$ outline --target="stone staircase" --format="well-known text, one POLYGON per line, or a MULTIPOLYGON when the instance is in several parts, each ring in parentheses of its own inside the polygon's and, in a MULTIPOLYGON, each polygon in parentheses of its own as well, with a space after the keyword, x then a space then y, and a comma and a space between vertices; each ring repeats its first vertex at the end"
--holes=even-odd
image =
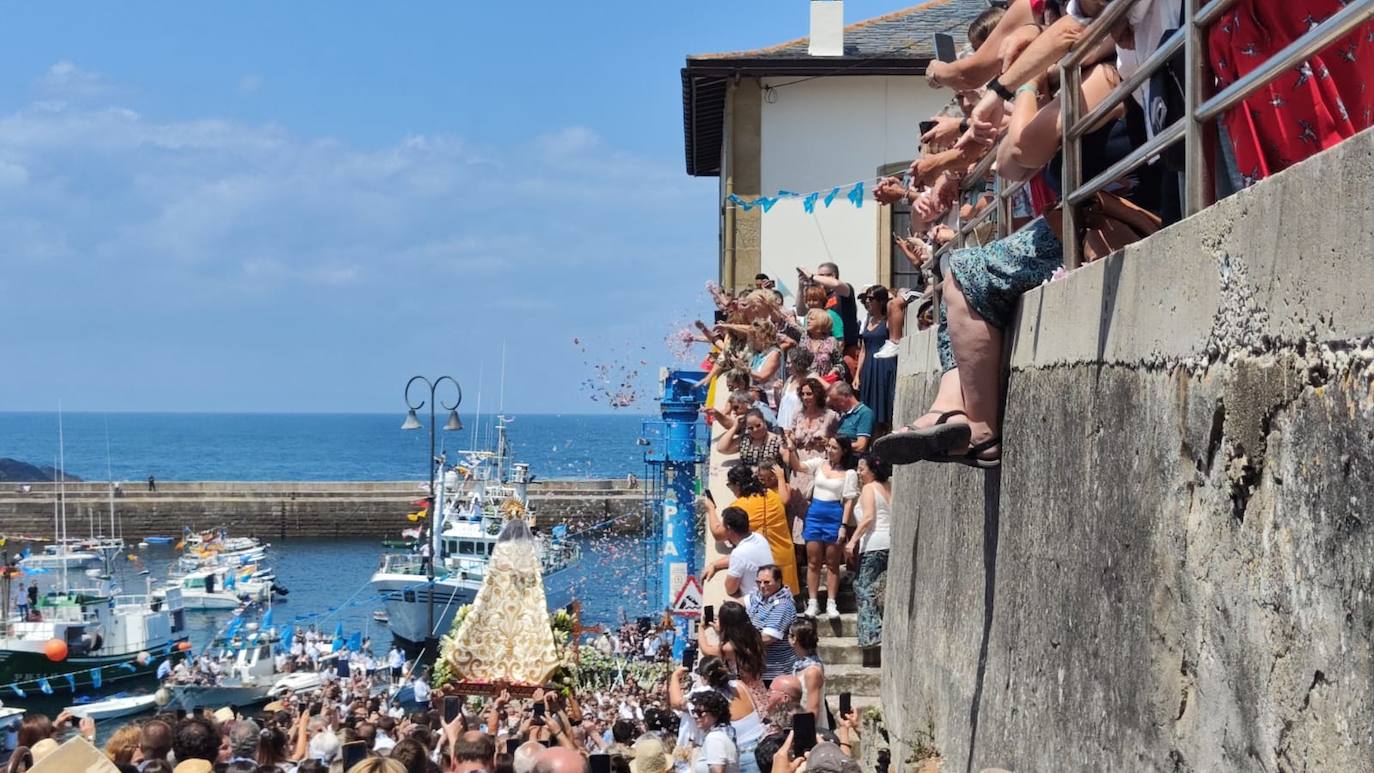
MULTIPOLYGON (((857 617, 850 575, 842 577, 837 601, 842 614, 837 622, 823 615, 817 620, 819 634, 819 654, 826 667, 826 691, 833 712, 838 710, 838 694, 849 691, 853 705, 861 709, 881 704, 881 668, 864 668, 862 652, 857 643, 857 617)), ((822 589, 819 596, 823 609, 827 593, 822 589)), ((822 574, 822 588, 824 588, 824 574, 822 574)))

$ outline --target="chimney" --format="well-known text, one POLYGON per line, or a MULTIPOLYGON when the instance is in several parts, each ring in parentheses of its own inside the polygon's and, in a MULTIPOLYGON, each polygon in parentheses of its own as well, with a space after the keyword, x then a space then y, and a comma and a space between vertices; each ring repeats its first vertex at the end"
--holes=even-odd
POLYGON ((810 33, 808 55, 838 57, 844 55, 844 0, 810 0, 810 33))

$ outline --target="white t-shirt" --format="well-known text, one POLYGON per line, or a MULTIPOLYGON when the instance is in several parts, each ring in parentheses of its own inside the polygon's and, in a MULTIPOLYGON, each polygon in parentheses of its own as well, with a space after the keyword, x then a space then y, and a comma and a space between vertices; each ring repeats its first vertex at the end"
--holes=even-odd
MULTIPOLYGON (((1182 0, 1138 0, 1125 15, 1132 28, 1134 50, 1117 47, 1117 68, 1123 80, 1130 77, 1146 59, 1158 49, 1165 33, 1169 30, 1178 28, 1182 0)), ((1070 0, 1066 10, 1071 15, 1087 24, 1092 20, 1083 15, 1078 0, 1070 0)), ((1147 105, 1148 81, 1133 93, 1137 102, 1143 106, 1147 105)))
POLYGON ((712 728, 706 735, 694 758, 692 769, 694 773, 711 773, 712 766, 724 766, 725 773, 739 773, 739 757, 736 745, 724 728, 712 728))
POLYGON ((730 553, 727 575, 736 578, 740 581, 740 593, 746 596, 755 593, 757 586, 757 573, 759 568, 774 563, 771 547, 765 538, 759 532, 751 532, 749 536, 741 540, 730 553))

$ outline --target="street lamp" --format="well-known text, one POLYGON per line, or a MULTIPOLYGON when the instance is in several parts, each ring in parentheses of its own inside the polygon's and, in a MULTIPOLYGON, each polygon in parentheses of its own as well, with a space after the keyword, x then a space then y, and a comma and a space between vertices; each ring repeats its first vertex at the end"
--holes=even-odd
POLYGON ((430 409, 429 426, 429 483, 424 533, 424 544, 428 546, 429 558, 425 561, 428 586, 428 606, 429 638, 434 635, 434 560, 438 553, 434 543, 435 497, 435 451, 436 429, 436 405, 441 405, 450 412, 448 420, 443 429, 447 431, 461 430, 462 426, 456 410, 462 400, 462 388, 456 380, 448 376, 442 376, 432 381, 422 376, 416 375, 407 382, 404 395, 408 411, 401 430, 417 430, 423 427, 416 412, 428 405, 430 409), (452 405, 438 401, 436 395, 437 388, 445 381, 451 383, 457 391, 457 398, 452 405), (412 403, 410 396, 411 387, 418 381, 429 388, 429 402, 422 399, 417 403, 412 403))

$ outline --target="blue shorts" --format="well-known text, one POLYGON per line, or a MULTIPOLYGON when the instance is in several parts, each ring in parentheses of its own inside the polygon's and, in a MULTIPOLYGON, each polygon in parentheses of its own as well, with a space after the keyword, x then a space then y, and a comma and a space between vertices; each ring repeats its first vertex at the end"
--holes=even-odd
POLYGON ((839 529, 842 523, 843 513, 843 505, 840 501, 828 500, 813 500, 806 514, 802 535, 804 540, 808 542, 819 542, 837 544, 839 540, 839 529))

